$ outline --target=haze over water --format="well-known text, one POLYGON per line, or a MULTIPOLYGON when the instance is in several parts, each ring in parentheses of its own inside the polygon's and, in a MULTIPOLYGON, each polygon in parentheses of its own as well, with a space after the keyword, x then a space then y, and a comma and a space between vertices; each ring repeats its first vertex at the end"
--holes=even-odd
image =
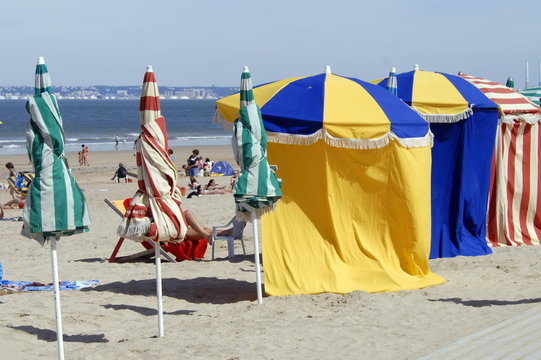
MULTIPOLYGON (((59 105, 64 124, 67 152, 79 151, 81 144, 87 144, 91 150, 96 151, 114 150, 115 138, 118 133, 120 140, 120 150, 128 150, 133 148, 133 144, 140 132, 139 119, 139 100, 59 100, 59 105)), ((170 146, 221 145, 230 143, 231 134, 220 125, 212 122, 215 110, 215 100, 161 100, 162 115, 165 117, 170 146)), ((0 155, 24 153, 26 144, 25 134, 29 119, 25 109, 25 101, 0 101, 0 119, 3 123, 0 127, 0 155)))

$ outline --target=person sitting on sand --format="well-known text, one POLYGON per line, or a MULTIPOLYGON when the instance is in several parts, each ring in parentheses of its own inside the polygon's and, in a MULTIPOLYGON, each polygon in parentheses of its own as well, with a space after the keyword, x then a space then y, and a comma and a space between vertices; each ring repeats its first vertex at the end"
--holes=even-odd
POLYGON ((226 187, 217 185, 215 179, 211 179, 205 187, 205 191, 204 194, 208 195, 217 194, 221 194, 232 193, 232 190, 224 188, 226 187))
POLYGON ((119 163, 119 166, 111 180, 115 180, 115 178, 117 179, 117 183, 120 183, 121 179, 124 179, 124 182, 127 182, 127 171, 123 164, 124 163, 119 163))

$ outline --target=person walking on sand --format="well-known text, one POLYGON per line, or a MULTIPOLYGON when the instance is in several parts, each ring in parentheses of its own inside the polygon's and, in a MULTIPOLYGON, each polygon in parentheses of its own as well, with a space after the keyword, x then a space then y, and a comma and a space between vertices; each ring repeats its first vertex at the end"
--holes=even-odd
POLYGON ((119 138, 118 134, 116 134, 115 141, 115 150, 118 151, 119 151, 119 138))
POLYGON ((81 165, 85 166, 89 166, 88 156, 89 150, 88 146, 85 146, 83 143, 82 148, 81 155, 82 159, 82 163, 81 165))

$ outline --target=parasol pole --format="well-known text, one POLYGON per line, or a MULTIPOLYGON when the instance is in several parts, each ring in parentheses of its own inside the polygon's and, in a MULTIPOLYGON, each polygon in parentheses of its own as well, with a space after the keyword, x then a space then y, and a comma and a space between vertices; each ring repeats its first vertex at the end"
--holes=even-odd
POLYGON ((257 292, 258 304, 262 304, 263 301, 262 298, 261 271, 260 269, 259 248, 259 242, 257 226, 257 219, 255 211, 252 210, 251 213, 253 230, 254 240, 254 254, 256 269, 256 278, 257 292))
POLYGON ((51 243, 51 256, 52 264, 53 280, 55 303, 55 307, 57 334, 58 356, 59 360, 64 360, 63 333, 62 326, 62 322, 60 300, 60 296, 58 276, 57 258, 56 243, 60 236, 50 237, 49 239, 51 243))
POLYGON ((162 298, 162 289, 161 268, 160 245, 153 241, 152 243, 154 247, 155 251, 156 276, 157 305, 158 315, 158 319, 159 337, 163 337, 164 335, 163 315, 162 298))
POLYGON ((525 77, 525 89, 528 89, 529 87, 529 62, 527 61, 526 60, 525 77))

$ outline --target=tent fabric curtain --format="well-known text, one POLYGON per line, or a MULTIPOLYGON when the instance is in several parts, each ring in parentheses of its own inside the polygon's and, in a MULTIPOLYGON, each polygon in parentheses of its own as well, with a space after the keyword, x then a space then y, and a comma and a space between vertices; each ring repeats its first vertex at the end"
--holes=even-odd
POLYGON ((432 237, 431 258, 452 257, 459 255, 470 256, 484 255, 492 252, 486 241, 486 213, 490 180, 492 152, 497 124, 497 113, 495 109, 480 109, 475 111, 472 117, 463 121, 450 124, 430 124, 431 129, 434 135, 434 146, 432 150, 432 237))
POLYGON ((265 266, 265 292, 270 295, 313 294, 326 292, 343 293, 359 290, 370 292, 392 291, 421 288, 444 283, 443 279, 430 272, 428 261, 430 246, 430 146, 407 149, 392 141, 387 147, 362 151, 333 147, 321 141, 311 146, 303 146, 268 143, 269 162, 278 165, 280 178, 285 179, 282 186, 283 198, 274 211, 262 217, 263 259, 265 266), (308 181, 305 174, 313 174, 319 181, 308 181))
POLYGON ((541 192, 539 180, 539 174, 541 174, 541 126, 539 122, 532 124, 521 122, 510 124, 504 123, 500 125, 497 134, 493 163, 493 176, 491 181, 488 217, 488 240, 493 247, 506 246, 535 245, 541 245, 541 192))

